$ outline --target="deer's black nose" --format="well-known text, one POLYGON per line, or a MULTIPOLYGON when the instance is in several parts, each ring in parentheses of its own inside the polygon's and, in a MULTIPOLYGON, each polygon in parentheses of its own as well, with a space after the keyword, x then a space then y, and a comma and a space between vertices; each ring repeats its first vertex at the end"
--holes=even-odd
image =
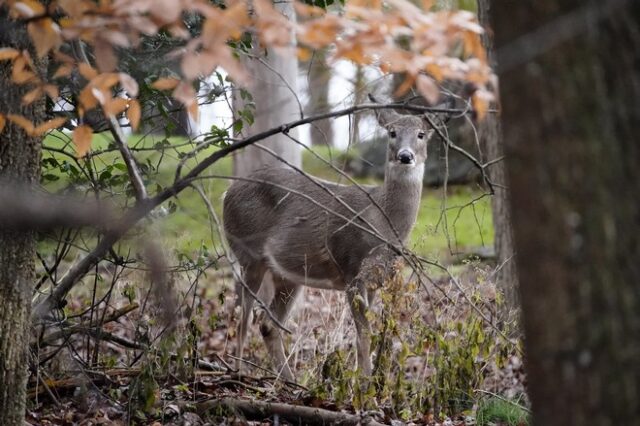
POLYGON ((413 153, 411 151, 407 150, 400 150, 397 155, 397 159, 400 163, 405 164, 410 164, 414 162, 415 161, 415 157, 413 153))

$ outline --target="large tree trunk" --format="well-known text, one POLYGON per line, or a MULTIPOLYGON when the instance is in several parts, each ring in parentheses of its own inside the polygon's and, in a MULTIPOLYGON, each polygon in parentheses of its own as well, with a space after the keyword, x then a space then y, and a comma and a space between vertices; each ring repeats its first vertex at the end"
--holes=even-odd
POLYGON ((496 1, 492 9, 500 70, 504 132, 511 189, 513 221, 518 260, 530 396, 536 425, 612 425, 637 423, 640 412, 640 211, 640 146, 638 142, 640 107, 640 2, 634 0, 601 2, 574 0, 496 1))
MULTIPOLYGON (((322 49, 316 51, 309 62, 309 68, 307 74, 309 99, 306 110, 306 114, 310 115, 328 112, 330 110, 329 101, 329 85, 331 77, 331 71, 326 62, 326 51, 322 49)), ((315 146, 333 146, 333 140, 332 119, 319 120, 311 124, 310 133, 311 144, 315 146)))
MULTIPOLYGON (((35 239, 33 233, 20 233, 11 231, 0 224, 0 425, 23 425, 26 395, 26 383, 28 375, 28 352, 30 307, 34 280, 35 239)), ((0 135, 0 184, 6 185, 17 182, 37 185, 39 178, 41 143, 40 138, 27 137, 22 129, 9 122, 0 135)), ((21 87, 17 86, 10 81, 11 69, 9 62, 3 60, 0 64, 0 112, 4 114, 11 113, 20 114, 33 121, 40 122, 44 120, 44 102, 38 102, 29 107, 21 107, 21 97, 27 92, 21 87)), ((5 7, 0 9, 0 46, 21 50, 30 48, 24 26, 8 20, 5 7)), ((35 61, 41 72, 45 65, 40 61, 35 61)))
MULTIPOLYGON (((252 85, 249 89, 253 99, 248 102, 241 97, 237 90, 233 100, 234 117, 239 118, 238 111, 245 109, 249 103, 254 103, 256 108, 252 112, 255 120, 252 125, 245 123, 239 136, 246 137, 300 118, 300 106, 297 99, 297 80, 298 66, 297 57, 290 55, 279 55, 271 49, 264 50, 254 38, 252 52, 253 58, 245 58, 243 62, 252 78, 252 85)), ((249 146, 234 156, 234 175, 241 177, 246 176, 256 169, 266 165, 282 165, 283 163, 277 158, 256 146, 249 146)), ((260 143, 273 151, 288 162, 297 166, 301 166, 301 150, 297 144, 284 134, 277 134, 260 143)), ((295 14, 292 1, 282 1, 275 4, 276 9, 280 11, 295 23, 295 14)), ((291 129, 289 135, 293 138, 298 139, 298 129, 291 129)))
MULTIPOLYGON (((517 271, 510 210, 509 205, 509 190, 505 167, 505 161, 499 159, 504 158, 502 132, 498 116, 490 114, 479 125, 480 146, 484 147, 487 161, 499 160, 491 165, 487 170, 488 175, 494 186, 494 194, 491 199, 494 230, 494 245, 496 254, 497 266, 495 277, 495 281, 504 298, 502 317, 504 321, 517 320, 517 313, 519 309, 517 271)), ((489 19, 491 0, 477 0, 478 14, 481 25, 486 29, 482 39, 492 66, 496 66, 492 30, 489 19)))

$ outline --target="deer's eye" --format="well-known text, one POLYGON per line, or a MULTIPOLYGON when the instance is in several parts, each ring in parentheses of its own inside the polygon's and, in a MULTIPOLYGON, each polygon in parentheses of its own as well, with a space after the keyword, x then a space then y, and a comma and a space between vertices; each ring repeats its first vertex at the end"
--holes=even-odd
POLYGON ((422 132, 419 132, 417 136, 419 139, 423 139, 425 135, 425 133, 421 131, 422 132))
POLYGON ((394 131, 393 129, 389 131, 389 134, 391 138, 395 138, 396 136, 396 134, 395 129, 394 131))

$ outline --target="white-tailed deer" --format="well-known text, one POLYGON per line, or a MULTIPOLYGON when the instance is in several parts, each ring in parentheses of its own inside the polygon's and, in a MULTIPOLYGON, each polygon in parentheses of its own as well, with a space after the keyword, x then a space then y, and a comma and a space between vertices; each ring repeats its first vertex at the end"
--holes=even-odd
MULTIPOLYGON (((366 376, 371 374, 370 346, 370 328, 366 313, 370 296, 363 268, 382 253, 390 253, 389 244, 398 245, 405 242, 415 223, 420 203, 428 140, 433 132, 421 117, 401 114, 389 109, 381 109, 377 111, 378 122, 389 132, 384 184, 376 187, 349 186, 326 182, 287 168, 271 168, 258 170, 246 179, 234 181, 224 199, 224 229, 231 249, 240 267, 243 282, 255 294, 259 293, 275 318, 283 325, 304 286, 346 291, 356 327, 358 366, 366 376), (268 271, 272 280, 264 280, 271 289, 260 288, 268 271)), ((292 380, 293 375, 288 365, 281 330, 265 317, 260 327, 261 334, 277 369, 285 379, 292 380)), ((237 285, 241 310, 237 338, 237 355, 241 358, 254 300, 243 285, 237 285)))

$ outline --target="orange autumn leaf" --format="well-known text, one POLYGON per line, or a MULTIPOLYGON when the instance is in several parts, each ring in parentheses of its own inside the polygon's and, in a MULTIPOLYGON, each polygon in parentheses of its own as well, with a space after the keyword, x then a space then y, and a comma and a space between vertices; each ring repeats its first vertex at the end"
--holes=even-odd
POLYGON ((471 100, 472 106, 477 117, 478 121, 482 121, 485 117, 488 111, 490 105, 490 101, 493 99, 492 95, 488 92, 481 90, 477 90, 472 96, 471 100))
POLYGON ((59 90, 57 86, 52 84, 45 84, 43 87, 44 92, 48 95, 50 99, 54 100, 58 99, 59 95, 59 90))
POLYGON ((116 116, 122 112, 126 109, 128 103, 126 99, 118 97, 115 98, 107 99, 103 105, 103 109, 106 115, 112 116, 116 116))
POLYGON ((84 78, 88 80, 92 80, 94 78, 98 75, 98 72, 90 65, 84 62, 82 62, 78 64, 78 69, 80 73, 84 78))
POLYGON ((62 64, 56 71, 51 78, 56 79, 64 77, 68 77, 72 73, 73 67, 69 64, 62 64))
POLYGON ((422 74, 417 77, 416 82, 416 87, 418 91, 427 101, 431 105, 435 105, 440 97, 440 91, 438 86, 432 78, 422 74))
POLYGON ((38 99, 44 94, 42 87, 39 86, 25 94, 22 98, 22 105, 26 106, 31 104, 38 99))
POLYGON ((10 48, 0 48, 0 60, 12 60, 19 56, 21 54, 18 50, 10 48))
POLYGON ((62 40, 59 27, 51 18, 42 18, 31 22, 27 26, 27 30, 36 50, 37 55, 41 57, 45 56, 50 50, 57 48, 62 44, 62 40))
POLYGON ((140 104, 137 100, 133 99, 129 101, 129 107, 127 111, 127 117, 133 130, 135 131, 138 129, 141 117, 141 108, 140 104))
POLYGON ((396 90, 394 93, 395 98, 396 97, 400 97, 407 93, 412 87, 416 79, 416 77, 412 75, 408 75, 405 79, 396 90))
POLYGON ((126 91, 128 95, 134 97, 138 95, 139 89, 138 84, 135 79, 128 74, 124 73, 118 73, 120 84, 125 91, 126 91))
POLYGON ((24 84, 31 81, 38 80, 38 78, 34 72, 30 70, 31 65, 28 57, 24 54, 23 54, 15 59, 13 63, 11 81, 17 84, 24 84))
POLYGON ((0 114, 0 132, 1 134, 6 124, 6 120, 4 116, 5 115, 0 114))
POLYGON ((39 136, 51 130, 56 129, 60 127, 67 121, 67 117, 56 117, 38 125, 34 130, 33 135, 35 136, 39 136))
POLYGON ((7 119, 23 129, 28 135, 32 135, 34 131, 35 127, 32 122, 23 116, 15 114, 8 114, 7 119))
POLYGON ((74 130, 73 135, 73 141, 75 145, 76 149, 76 154, 78 158, 84 157, 90 149, 92 140, 93 132, 92 128, 87 125, 80 125, 74 130))
POLYGON ((44 5, 39 2, 35 0, 23 0, 14 3, 11 11, 14 16, 21 18, 33 18, 34 16, 45 15, 45 9, 44 5))
POLYGON ((175 88, 180 82, 181 81, 175 78, 160 78, 153 83, 152 82, 151 87, 157 90, 170 90, 175 88))

